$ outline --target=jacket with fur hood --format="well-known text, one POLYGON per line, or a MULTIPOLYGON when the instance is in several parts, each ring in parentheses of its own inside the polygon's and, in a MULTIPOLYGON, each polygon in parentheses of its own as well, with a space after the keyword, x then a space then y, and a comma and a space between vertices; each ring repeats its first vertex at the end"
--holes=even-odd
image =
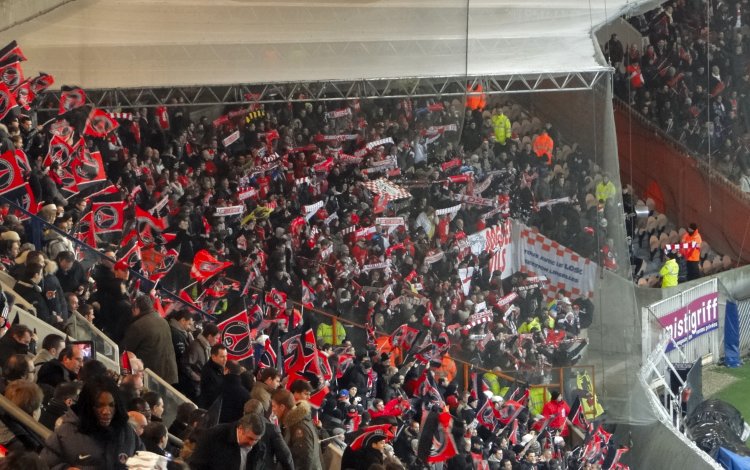
POLYGON ((284 438, 292 454, 294 465, 296 470, 322 470, 322 464, 319 439, 317 432, 311 418, 311 405, 306 401, 300 401, 290 410, 283 416, 284 434, 284 438))

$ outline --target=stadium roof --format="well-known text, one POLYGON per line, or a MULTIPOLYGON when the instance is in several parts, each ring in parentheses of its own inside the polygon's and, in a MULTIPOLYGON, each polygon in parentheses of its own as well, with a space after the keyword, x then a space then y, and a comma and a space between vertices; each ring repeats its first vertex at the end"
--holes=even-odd
POLYGON ((73 84, 91 89, 337 80, 366 80, 401 77, 490 76, 602 71, 607 69, 590 32, 620 15, 658 3, 651 0, 356 0, 270 0, 38 0, 34 2, 12 0, 1 7, 8 13, 2 30, 5 42, 16 39, 28 58, 23 67, 27 76, 43 70, 56 76, 56 85, 73 84))

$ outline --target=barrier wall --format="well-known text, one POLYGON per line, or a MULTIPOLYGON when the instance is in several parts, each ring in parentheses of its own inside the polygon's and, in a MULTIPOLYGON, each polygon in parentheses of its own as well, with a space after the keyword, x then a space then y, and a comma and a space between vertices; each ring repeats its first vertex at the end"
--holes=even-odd
POLYGON ((698 223, 704 240, 709 240, 712 247, 718 252, 744 263, 750 261, 750 243, 746 239, 746 232, 750 224, 750 220, 747 216, 749 198, 720 174, 710 170, 707 163, 689 155, 683 146, 665 135, 655 126, 636 114, 631 114, 623 102, 616 101, 614 108, 621 178, 622 184, 632 184, 637 194, 644 195, 649 184, 656 184, 661 190, 666 215, 679 226, 686 226, 692 222, 698 223))

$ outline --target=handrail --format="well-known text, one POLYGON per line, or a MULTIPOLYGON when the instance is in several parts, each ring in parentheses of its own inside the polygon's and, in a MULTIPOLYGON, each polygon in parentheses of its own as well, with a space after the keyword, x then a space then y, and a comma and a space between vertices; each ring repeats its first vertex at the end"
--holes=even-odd
POLYGON ((77 330, 80 328, 85 331, 89 327, 96 338, 102 341, 103 345, 108 346, 113 351, 112 358, 115 362, 119 361, 119 346, 110 338, 93 324, 89 322, 78 312, 74 312, 72 318, 74 319, 73 323, 74 332, 73 336, 77 336, 77 330), (85 327, 81 326, 78 324, 85 325, 85 327))
POLYGON ((7 282, 6 276, 16 282, 16 280, 6 273, 0 270, 0 283, 4 292, 8 292, 14 296, 14 303, 22 305, 27 311, 32 312, 36 317, 36 308, 24 298, 17 293, 13 288, 15 284, 11 285, 7 282))
POLYGON ((154 380, 158 383, 164 387, 169 389, 173 389, 175 396, 180 399, 185 403, 189 402, 192 403, 192 401, 179 391, 175 389, 156 373, 147 367, 144 372, 150 379, 154 380))
POLYGON ((12 402, 1 394, 0 395, 0 407, 7 413, 20 422, 35 434, 41 437, 44 442, 52 433, 52 431, 34 419, 34 418, 23 411, 12 402))

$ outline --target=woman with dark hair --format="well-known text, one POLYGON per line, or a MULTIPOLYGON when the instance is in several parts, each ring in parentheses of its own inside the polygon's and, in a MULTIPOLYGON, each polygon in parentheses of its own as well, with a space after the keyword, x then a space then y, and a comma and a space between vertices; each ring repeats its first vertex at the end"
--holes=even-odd
POLYGON ((128 416, 114 380, 106 377, 97 377, 84 385, 76 405, 63 416, 63 422, 47 440, 41 454, 43 460, 53 469, 79 469, 90 468, 125 469, 125 461, 138 450, 143 450, 144 446, 128 422, 128 416))

